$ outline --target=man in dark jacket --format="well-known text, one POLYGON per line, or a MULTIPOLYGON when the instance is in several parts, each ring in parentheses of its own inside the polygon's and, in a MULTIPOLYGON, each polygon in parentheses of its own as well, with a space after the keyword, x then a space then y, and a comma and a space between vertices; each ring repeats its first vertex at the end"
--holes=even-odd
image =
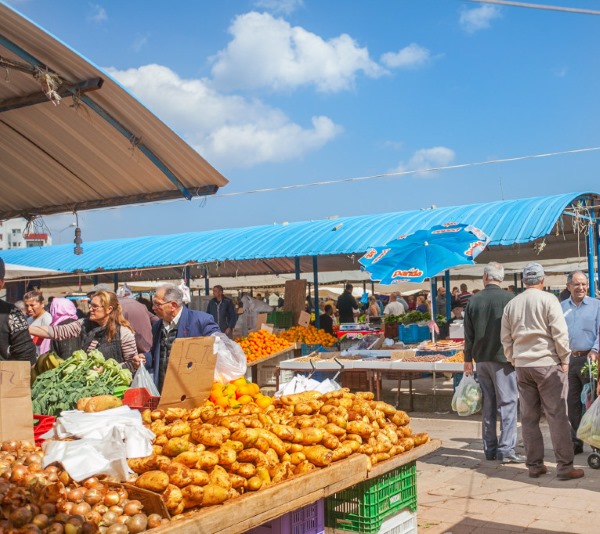
MULTIPOLYGON (((27 319, 15 306, 0 299, 0 361, 14 360, 17 361, 27 361, 32 364, 35 364, 37 355, 36 348, 29 333, 27 319)), ((4 288, 5 268, 4 261, 0 257, 0 289, 4 288)))
POLYGON ((219 285, 215 285, 213 289, 214 298, 210 300, 207 309, 207 313, 210 314, 218 325, 221 331, 231 338, 237 319, 237 313, 234 305, 231 299, 223 295, 223 287, 219 285))
POLYGON ((464 331, 465 335, 464 358, 464 374, 473 374, 473 361, 477 362, 477 374, 483 395, 483 409, 482 432, 483 443, 486 459, 491 460, 499 459, 504 463, 522 463, 526 459, 514 452, 517 441, 517 404, 518 396, 515 369, 506 359, 501 341, 501 321, 504 308, 514 295, 502 290, 499 285, 504 279, 504 268, 498 263, 492 262, 484 267, 483 281, 485 288, 471 297, 464 313, 464 331), (500 415, 500 438, 497 437, 496 424, 498 411, 500 415))
POLYGON ((160 392, 163 386, 172 345, 175 339, 207 336, 220 331, 212 316, 202 311, 190 310, 183 304, 183 293, 178 287, 172 284, 165 284, 157 289, 153 299, 153 307, 156 313, 162 320, 155 322, 152 327, 153 341, 150 351, 136 356, 133 360, 144 364, 152 376, 160 392))
POLYGON ((339 298, 338 298, 336 306, 339 313, 339 323, 354 323, 354 314, 359 308, 358 304, 352 294, 353 286, 350 284, 346 284, 345 290, 339 298))

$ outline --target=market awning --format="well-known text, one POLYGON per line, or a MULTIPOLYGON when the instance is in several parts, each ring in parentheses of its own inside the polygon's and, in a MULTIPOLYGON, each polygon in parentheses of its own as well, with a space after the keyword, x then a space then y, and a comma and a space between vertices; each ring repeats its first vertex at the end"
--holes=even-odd
POLYGON ((301 273, 313 271, 312 257, 318 256, 318 272, 359 270, 358 258, 371 246, 387 242, 397 236, 451 221, 471 224, 483 230, 491 239, 490 247, 477 259, 481 264, 494 260, 504 263, 551 259, 581 258, 586 256, 586 237, 590 215, 596 215, 599 196, 595 193, 570 193, 561 195, 512 200, 433 209, 370 215, 262 226, 111 240, 86 243, 84 255, 72 255, 72 244, 5 251, 1 255, 7 261, 86 274, 119 271, 128 271, 132 280, 182 277, 182 266, 189 264, 192 278, 204 277, 207 270, 210 277, 233 277, 272 274, 295 273, 295 258, 301 258, 301 273), (153 271, 171 267, 172 274, 153 271))
POLYGON ((6 271, 5 278, 7 280, 27 278, 46 277, 61 274, 61 271, 56 270, 30 266, 6 263, 5 268, 6 271))
POLYGON ((76 52, 6 5, 0 2, 0 63, 3 81, 0 85, 0 183, 0 220, 21 216, 25 217, 177 198, 213 194, 228 181, 186 143, 108 75, 76 52))

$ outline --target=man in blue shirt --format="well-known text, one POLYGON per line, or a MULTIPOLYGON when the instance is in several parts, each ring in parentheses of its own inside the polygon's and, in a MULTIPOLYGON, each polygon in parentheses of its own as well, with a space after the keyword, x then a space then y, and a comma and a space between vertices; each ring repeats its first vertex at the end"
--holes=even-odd
POLYGON ((561 303, 568 329, 571 352, 568 374, 568 415, 571 425, 574 450, 575 454, 583 453, 583 442, 576 438, 576 433, 581 421, 582 413, 581 392, 585 383, 589 382, 589 377, 582 375, 581 371, 588 359, 593 360, 597 358, 599 343, 600 317, 600 301, 589 297, 587 293, 589 284, 587 275, 580 271, 574 271, 567 276, 567 288, 572 296, 561 303))

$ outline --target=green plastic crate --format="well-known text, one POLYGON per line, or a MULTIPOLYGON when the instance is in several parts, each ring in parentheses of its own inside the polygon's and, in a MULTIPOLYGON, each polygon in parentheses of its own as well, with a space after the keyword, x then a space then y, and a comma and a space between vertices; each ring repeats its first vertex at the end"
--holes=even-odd
POLYGON ((129 389, 127 386, 117 386, 113 391, 113 396, 118 397, 116 398, 122 399, 126 390, 129 389))
POLYGON ((417 508, 416 487, 416 464, 414 461, 373 479, 369 479, 343 491, 334 494, 326 499, 326 526, 337 529, 359 533, 370 534, 379 532, 384 519, 407 507, 414 512, 417 508))
POLYGON ((282 328, 286 329, 292 327, 293 318, 293 314, 294 313, 290 312, 277 311, 275 312, 268 313, 267 318, 267 323, 272 324, 277 328, 282 328))

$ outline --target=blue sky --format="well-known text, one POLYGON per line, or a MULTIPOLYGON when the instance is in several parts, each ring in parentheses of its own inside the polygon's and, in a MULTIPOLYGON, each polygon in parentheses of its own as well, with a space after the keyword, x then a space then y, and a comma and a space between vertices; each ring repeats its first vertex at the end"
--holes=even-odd
MULTIPOLYGON (((364 0, 149 1, 133 0, 82 1, 10 0, 12 6, 108 72, 223 173, 231 183, 219 192, 225 193, 357 177, 600 146, 600 17, 452 0, 404 0, 371 2, 364 0)), ((253 225, 473 203, 586 190, 599 191, 600 151, 291 190, 80 213, 84 241, 253 225)), ((539 4, 600 9, 597 0, 545 0, 539 4)), ((47 226, 58 231, 72 222, 72 216, 46 217, 47 226)), ((64 232, 59 239, 72 239, 64 232)))

